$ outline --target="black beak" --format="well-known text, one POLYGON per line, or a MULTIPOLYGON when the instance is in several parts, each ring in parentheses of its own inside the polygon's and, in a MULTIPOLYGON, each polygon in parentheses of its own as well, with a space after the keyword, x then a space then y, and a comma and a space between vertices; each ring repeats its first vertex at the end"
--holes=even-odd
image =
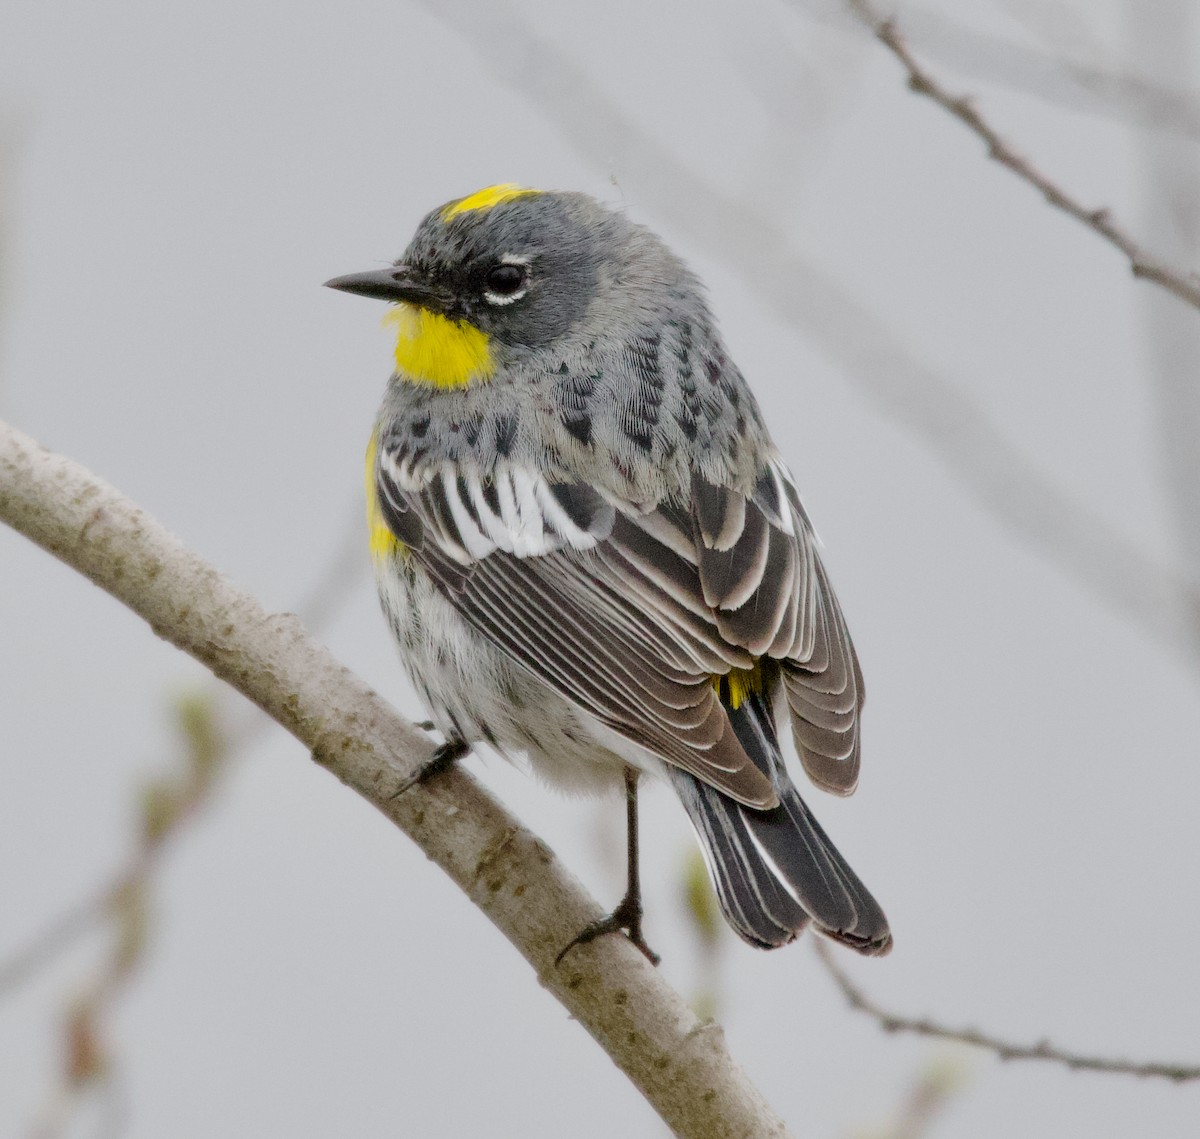
POLYGON ((452 299, 419 279, 410 267, 403 265, 394 265, 386 268, 337 277, 326 282, 324 286, 357 295, 394 302, 406 302, 437 311, 444 311, 452 299))

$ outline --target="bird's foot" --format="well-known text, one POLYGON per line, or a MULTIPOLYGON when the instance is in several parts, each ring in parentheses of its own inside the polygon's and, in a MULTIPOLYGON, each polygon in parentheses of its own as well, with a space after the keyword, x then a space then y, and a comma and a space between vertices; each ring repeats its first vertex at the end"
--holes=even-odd
POLYGON ((431 778, 448 770, 460 759, 470 751, 470 745, 463 740, 455 739, 448 739, 438 747, 431 758, 422 768, 417 777, 417 781, 423 783, 431 778))
POLYGON ((643 914, 640 896, 627 894, 615 910, 608 916, 588 925, 560 951, 555 960, 556 966, 560 965, 568 952, 577 946, 588 943, 603 935, 620 932, 625 934, 628 938, 656 967, 661 959, 648 945, 642 934, 642 918, 643 914))

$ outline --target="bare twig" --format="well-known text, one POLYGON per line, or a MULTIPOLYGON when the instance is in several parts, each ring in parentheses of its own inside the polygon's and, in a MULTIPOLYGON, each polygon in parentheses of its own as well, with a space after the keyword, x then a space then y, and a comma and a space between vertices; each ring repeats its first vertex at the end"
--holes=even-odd
POLYGON ((851 1133, 854 1139, 923 1139, 936 1125, 939 1118, 956 1094, 960 1092, 966 1081, 965 1049, 957 1048, 953 1050, 942 1049, 943 1055, 932 1057, 915 1076, 893 1118, 886 1126, 875 1128, 855 1128, 851 1133))
MULTIPOLYGON (((234 694, 213 678, 197 693, 180 699, 175 708, 177 728, 184 744, 185 759, 176 772, 158 776, 142 789, 140 797, 140 831, 135 848, 120 870, 0 965, 0 996, 12 989, 103 920, 112 925, 113 944, 95 979, 71 1003, 64 1025, 64 1072, 35 1131, 36 1139, 49 1139, 63 1132, 85 1094, 103 1086, 120 1101, 111 1085, 116 1067, 105 1029, 115 1004, 148 951, 149 923, 143 916, 150 907, 150 891, 159 866, 189 821, 211 805, 219 774, 271 722, 256 709, 244 706, 241 719, 226 715, 225 703, 234 694), (228 730, 221 730, 225 719, 235 720, 228 730)), ((313 629, 329 621, 363 567, 362 523, 355 508, 353 522, 296 610, 313 629)))
MULTIPOLYGON (((107 1026, 115 1003, 146 954, 150 884, 170 841, 180 833, 186 822, 207 805, 218 776, 230 757, 229 745, 217 723, 215 693, 182 699, 176 707, 177 726, 184 743, 184 758, 176 772, 154 778, 142 788, 140 799, 140 832, 136 850, 114 882, 89 902, 68 914, 77 920, 55 924, 56 941, 41 937, 37 946, 47 954, 59 949, 88 923, 87 919, 107 919, 112 925, 112 946, 89 985, 71 1002, 64 1026, 64 1066, 59 1089, 53 1094, 35 1134, 38 1139, 49 1139, 65 1130, 71 1111, 87 1091, 110 1081, 115 1068, 107 1037, 107 1026)), ((28 949, 21 959, 30 962, 28 949)))
POLYGON ((866 0, 846 0, 852 9, 872 31, 875 36, 900 62, 908 73, 908 84, 913 91, 930 99, 961 122, 987 145, 989 156, 1039 191, 1048 203, 1079 221, 1123 253, 1129 261, 1134 276, 1157 284, 1193 307, 1200 308, 1200 276, 1171 264, 1151 254, 1137 243, 1129 233, 1113 219, 1107 208, 1087 208, 1011 146, 980 113, 971 97, 953 95, 914 57, 894 20, 881 18, 866 0))
MULTIPOLYGON (((977 29, 961 18, 961 8, 946 13, 927 6, 904 4, 905 38, 921 55, 975 79, 1083 113, 1131 123, 1155 132, 1200 142, 1200 104, 1192 91, 1172 86, 1150 68, 1126 70, 1078 55, 1080 28, 1076 21, 1070 48, 1038 47, 977 29)), ((834 16, 828 0, 792 0, 809 18, 844 29, 849 21, 834 16)))
POLYGON ((693 934, 698 955, 699 977, 691 1005, 702 1018, 715 1018, 719 1015, 721 1003, 720 984, 720 963, 726 928, 720 913, 719 902, 700 851, 693 845, 688 850, 682 867, 681 882, 689 929, 693 934))
POLYGON ((417 776, 433 756, 428 740, 310 637, 291 615, 269 614, 123 496, 72 461, 43 449, 13 428, 0 424, 0 517, 140 614, 157 634, 186 651, 255 703, 311 750, 313 758, 397 825, 437 863, 531 963, 541 984, 585 1027, 679 1137, 785 1137, 786 1127, 730 1057, 719 1027, 700 1022, 640 952, 624 938, 599 939, 556 966, 555 955, 580 928, 600 916, 600 909, 544 846, 460 767, 421 782, 417 776))
POLYGON ((892 1128, 885 1139, 923 1139, 936 1124, 938 1118, 963 1082, 958 1066, 944 1060, 931 1064, 921 1073, 911 1089, 892 1128))
MULTIPOLYGON (((109 918, 119 920, 121 898, 146 888, 168 848, 187 822, 205 807, 215 787, 214 779, 192 783, 186 790, 187 802, 151 838, 146 831, 124 865, 79 901, 66 909, 0 963, 0 998, 21 985, 37 970, 45 967, 99 922, 109 918)), ((353 525, 336 547, 308 593, 295 610, 310 630, 319 631, 336 612, 362 566, 364 556, 359 539, 363 527, 356 508, 353 525)), ((243 717, 218 706, 231 694, 228 686, 215 681, 177 709, 185 736, 189 734, 188 718, 212 701, 208 713, 214 721, 232 720, 224 736, 223 750, 230 758, 245 751, 270 721, 253 708, 242 706, 243 717)))
POLYGON ((1111 521, 1065 492, 1000 431, 990 416, 955 383, 915 358, 904 339, 847 291, 842 283, 783 240, 778 217, 748 208, 745 202, 717 191, 616 106, 554 42, 540 34, 514 5, 503 0, 462 0, 453 4, 419 0, 422 7, 477 48, 478 62, 500 83, 528 98, 586 158, 611 166, 614 154, 638 174, 638 192, 669 219, 672 226, 741 271, 746 287, 754 291, 763 306, 789 324, 802 326, 810 341, 835 361, 845 378, 920 442, 1001 523, 1111 607, 1132 619, 1147 633, 1181 653, 1193 668, 1200 666, 1185 614, 1200 611, 1200 587, 1152 558, 1112 527, 1111 521))
POLYGON ((835 981, 849 1005, 875 1019, 886 1032, 904 1032, 962 1043, 986 1049, 1004 1060, 1035 1060, 1052 1062, 1077 1070, 1161 1078, 1178 1083, 1200 1080, 1200 1066, 1163 1062, 1143 1062, 1091 1056, 1066 1051, 1044 1040, 1032 1045, 1015 1044, 974 1029, 953 1029, 929 1019, 900 1016, 883 1008, 870 998, 854 983, 822 942, 815 939, 813 943, 818 956, 835 981))

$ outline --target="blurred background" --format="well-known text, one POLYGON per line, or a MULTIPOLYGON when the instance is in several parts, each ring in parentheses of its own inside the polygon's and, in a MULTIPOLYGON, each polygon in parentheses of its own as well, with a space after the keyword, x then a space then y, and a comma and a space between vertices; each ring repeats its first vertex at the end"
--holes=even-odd
MULTIPOLYGON (((320 288, 326 278, 392 260, 431 207, 496 181, 587 190, 661 232, 698 271, 806 499, 863 660, 868 690, 863 781, 853 800, 808 795, 821 820, 890 913, 897 947, 887 960, 838 959, 886 1009, 1087 1053, 1200 1064, 1194 948, 1200 938, 1200 311, 1131 274, 1128 259, 995 162, 962 124, 907 88, 904 69, 841 0, 405 3, 8 2, 0 16, 0 416, 111 481, 272 609, 299 610, 335 653, 412 717, 421 717, 377 608, 361 534, 361 457, 390 364, 379 308, 320 288)), ((663 1135, 661 1123, 494 929, 401 834, 114 601, 23 539, 0 528, 0 1134, 94 1136, 663 1135)), ((648 934, 672 983, 722 1019, 733 1051, 799 1137, 1195 1135, 1200 1085, 1087 1074, 897 1034, 850 1009, 806 941, 769 955, 707 932, 687 894, 693 843, 675 798, 662 787, 643 797, 648 934)), ((1200 17, 1189 0, 932 0, 892 9, 916 57, 1088 210, 1106 206, 1146 249, 1184 268, 1200 265, 1200 17)), ((562 799, 490 754, 467 761, 609 906, 623 889, 621 804, 562 799)))

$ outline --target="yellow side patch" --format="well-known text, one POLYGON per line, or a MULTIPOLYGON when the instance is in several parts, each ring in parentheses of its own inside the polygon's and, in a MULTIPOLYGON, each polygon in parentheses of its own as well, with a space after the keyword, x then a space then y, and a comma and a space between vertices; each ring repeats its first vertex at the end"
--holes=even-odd
POLYGON ((712 682, 719 699, 734 711, 752 694, 761 694, 763 683, 760 664, 756 661, 749 669, 733 668, 727 675, 713 675, 712 682))
POLYGON ((538 194, 540 191, 522 187, 513 183, 504 183, 487 187, 461 199, 455 201, 444 207, 440 216, 445 223, 462 214, 475 211, 486 211, 504 202, 520 197, 538 194))
POLYGON ((395 325, 396 333, 395 360, 398 371, 403 378, 445 389, 464 387, 473 382, 490 378, 495 369, 487 335, 469 323, 454 320, 411 304, 401 303, 387 313, 383 323, 395 325))
POLYGON ((379 502, 375 476, 377 445, 377 436, 373 433, 367 449, 365 467, 366 509, 370 552, 373 559, 382 560, 404 552, 405 548, 392 532, 384 519, 379 502))

